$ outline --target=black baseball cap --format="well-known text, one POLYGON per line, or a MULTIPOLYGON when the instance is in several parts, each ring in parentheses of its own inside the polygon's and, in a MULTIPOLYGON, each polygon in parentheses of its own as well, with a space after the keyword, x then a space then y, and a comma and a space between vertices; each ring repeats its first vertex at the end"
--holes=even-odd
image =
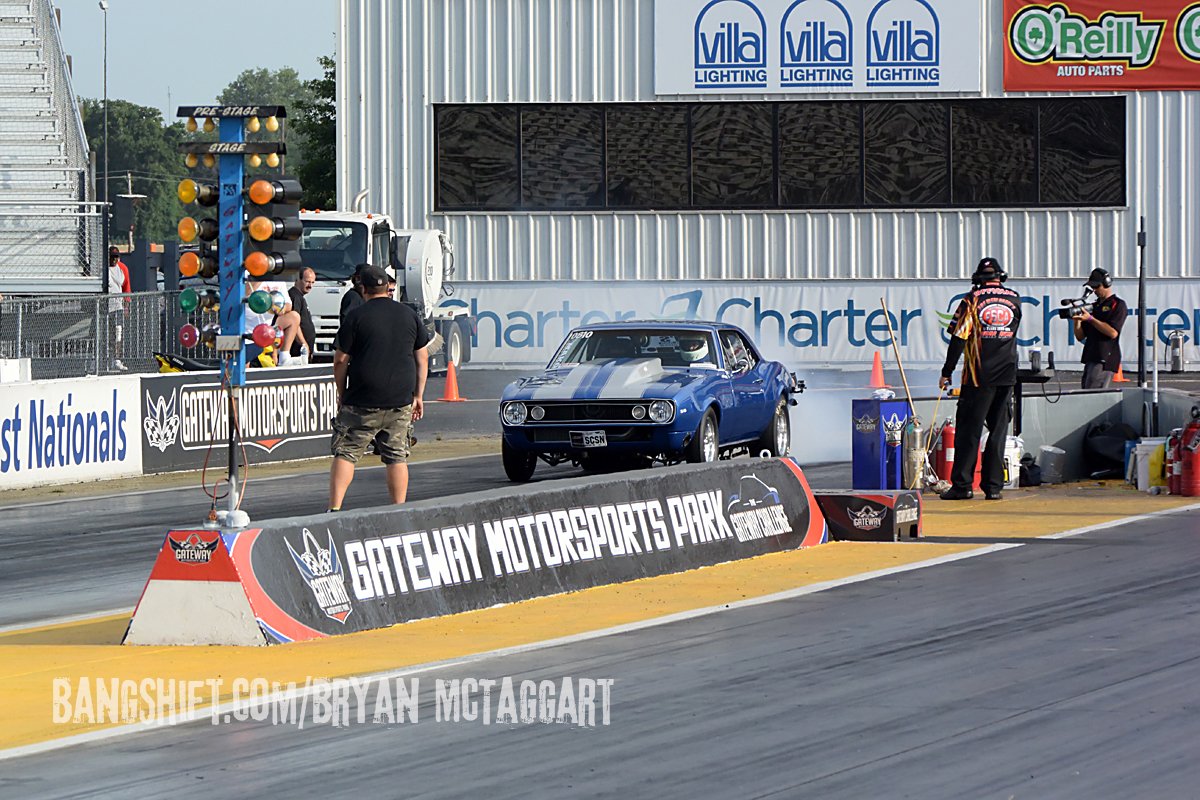
POLYGON ((361 270, 360 277, 361 284, 365 288, 376 288, 387 287, 389 280, 387 274, 380 268, 372 265, 368 265, 361 270))

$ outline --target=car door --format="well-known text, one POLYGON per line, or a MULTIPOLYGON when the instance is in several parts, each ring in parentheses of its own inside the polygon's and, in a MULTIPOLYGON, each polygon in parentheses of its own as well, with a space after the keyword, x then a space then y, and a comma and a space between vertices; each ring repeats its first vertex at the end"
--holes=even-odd
POLYGON ((757 436, 765 426, 766 420, 763 409, 766 404, 766 385, 763 362, 759 359, 740 333, 734 330, 723 330, 720 335, 729 366, 731 386, 736 407, 734 433, 737 440, 749 439, 757 436))

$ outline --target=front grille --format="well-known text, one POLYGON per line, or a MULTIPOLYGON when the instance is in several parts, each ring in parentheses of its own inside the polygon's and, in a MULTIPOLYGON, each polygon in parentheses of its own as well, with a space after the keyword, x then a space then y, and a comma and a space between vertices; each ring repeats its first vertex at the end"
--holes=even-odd
POLYGON ((633 424, 656 424, 649 420, 648 416, 639 421, 633 418, 632 409, 639 405, 648 410, 651 399, 642 401, 577 401, 546 403, 527 401, 526 405, 531 409, 535 406, 541 406, 546 412, 542 421, 529 419, 530 424, 551 424, 567 422, 615 422, 633 424))

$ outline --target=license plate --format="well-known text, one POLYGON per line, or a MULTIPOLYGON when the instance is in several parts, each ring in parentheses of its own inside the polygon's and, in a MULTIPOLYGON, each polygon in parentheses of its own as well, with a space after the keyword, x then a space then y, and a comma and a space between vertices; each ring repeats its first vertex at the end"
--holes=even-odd
POLYGON ((603 431, 571 431, 570 436, 572 441, 572 445, 576 447, 587 448, 605 447, 607 444, 606 433, 603 431))

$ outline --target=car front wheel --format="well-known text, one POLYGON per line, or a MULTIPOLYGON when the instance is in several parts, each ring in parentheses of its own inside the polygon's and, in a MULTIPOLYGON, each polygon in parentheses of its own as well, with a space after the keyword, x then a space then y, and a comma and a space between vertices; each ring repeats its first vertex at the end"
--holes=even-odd
POLYGON ((789 453, 791 440, 790 423, 787 403, 785 398, 780 398, 777 404, 770 423, 757 441, 753 455, 760 455, 766 452, 772 457, 782 457, 789 453))
POLYGON ((717 419, 713 411, 710 409, 705 412, 695 434, 685 450, 686 461, 693 463, 704 463, 715 462, 719 455, 719 445, 717 419))
POLYGON ((509 445, 507 441, 502 441, 502 459, 505 472, 508 478, 512 481, 520 483, 528 482, 534 473, 537 462, 537 455, 533 453, 519 450, 509 445))

